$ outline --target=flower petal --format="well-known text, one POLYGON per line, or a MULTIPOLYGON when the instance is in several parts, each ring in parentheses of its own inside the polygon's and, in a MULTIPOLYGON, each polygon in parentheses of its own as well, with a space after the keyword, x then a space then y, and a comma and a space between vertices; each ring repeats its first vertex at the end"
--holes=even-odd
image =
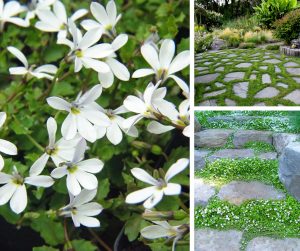
POLYGON ((73 13, 71 17, 72 21, 75 21, 84 16, 88 13, 88 10, 84 9, 80 9, 78 10, 73 13))
POLYGON ((28 62, 24 54, 18 49, 14 47, 10 46, 8 47, 7 48, 10 53, 11 53, 22 62, 26 69, 27 67, 28 69, 28 62))
POLYGON ((48 161, 49 157, 49 155, 45 153, 35 161, 31 167, 29 172, 30 174, 30 176, 35 176, 40 174, 44 169, 48 161))
POLYGON ((111 45, 106 43, 101 43, 103 44, 98 44, 88 48, 84 51, 84 57, 93 58, 97 59, 104 58, 112 54, 113 52, 112 46, 111 45))
POLYGON ((107 88, 111 87, 114 81, 114 75, 112 71, 110 70, 109 72, 105 73, 98 73, 98 79, 103 88, 107 88))
POLYGON ((174 75, 169 75, 169 78, 172 78, 178 85, 183 91, 186 97, 187 96, 189 95, 189 87, 183 80, 178 77, 174 75))
POLYGON ((110 21, 105 9, 104 8, 102 5, 96 2, 92 2, 90 7, 92 15, 93 15, 95 19, 103 25, 109 24, 109 20, 110 21))
POLYGON ((147 129, 150 133, 157 134, 161 134, 174 129, 176 127, 164 125, 156 121, 152 121, 148 124, 147 129))
POLYGON ((98 185, 98 181, 95 175, 84 171, 81 171, 80 169, 76 171, 75 174, 77 180, 83 188, 90 190, 96 189, 98 185))
POLYGON ((92 159, 90 159, 82 161, 78 163, 77 164, 78 168, 79 168, 84 171, 92 173, 96 173, 100 172, 103 168, 104 164, 101 160, 94 158, 92 159))
POLYGON ((146 183, 156 186, 158 183, 159 182, 155 179, 149 174, 144 170, 140 168, 135 168, 131 169, 131 172, 134 177, 146 183))
POLYGON ((15 184, 11 183, 7 183, 7 184, 1 187, 0 190, 0 205, 3 205, 7 203, 11 198, 15 191, 16 191, 17 187, 15 184))
POLYGON ((116 51, 118 50, 126 44, 128 40, 128 35, 126 34, 121 34, 117 36, 112 43, 112 46, 115 52, 116 51))
POLYGON ((9 183, 9 182, 13 177, 14 176, 1 172, 0 173, 0 184, 4 184, 9 183))
POLYGON ((79 221, 81 225, 88 227, 100 227, 100 221, 97 219, 93 217, 86 216, 80 214, 73 216, 77 221, 78 219, 78 223, 79 221))
POLYGON ((131 95, 124 100, 123 105, 124 105, 126 109, 135 113, 139 113, 142 114, 147 111, 147 108, 144 102, 139 98, 135 96, 131 95))
POLYGON ((141 47, 141 52, 144 58, 148 63, 154 70, 158 70, 160 67, 159 59, 158 58, 158 54, 154 47, 153 46, 149 44, 146 44, 141 47))
POLYGON ((132 78, 140 78, 150 75, 155 74, 155 71, 154 70, 149 68, 150 69, 141 69, 137 70, 133 73, 132 78))
POLYGON ((82 57, 81 60, 83 64, 86 68, 91 68, 96 71, 100 73, 106 73, 110 71, 110 70, 109 66, 105 63, 101 61, 94 59, 86 57, 82 57))
POLYGON ((170 66, 169 69, 168 73, 171 74, 175 73, 176 72, 180 71, 185 68, 190 64, 190 52, 188 51, 184 51, 180 53, 175 57, 170 66))
POLYGON ((162 200, 163 196, 163 191, 161 190, 157 190, 151 197, 144 202, 143 206, 147 209, 151 209, 162 200))
POLYGON ((0 112, 0 129, 2 127, 6 120, 7 116, 5 112, 0 112))
POLYGON ((79 103, 83 104, 87 104, 92 102, 98 99, 100 96, 102 92, 102 87, 99 83, 98 85, 93 86, 93 88, 92 88, 80 97, 79 102, 79 103))
POLYGON ((63 177, 64 176, 68 174, 67 168, 64 166, 56 168, 51 172, 51 174, 50 175, 54 178, 58 179, 63 177))
POLYGON ((89 30, 97 28, 101 28, 101 25, 97 22, 96 21, 91 19, 86 19, 88 20, 84 20, 81 22, 81 26, 86 30, 89 30))
POLYGON ((117 59, 112 58, 108 58, 106 62, 107 62, 115 76, 119 79, 124 81, 128 81, 130 78, 130 74, 128 70, 125 65, 116 60, 117 59))
POLYGON ((64 111, 68 111, 69 112, 71 108, 71 104, 63 99, 58 97, 49 97, 48 99, 47 97, 47 102, 49 105, 50 106, 55 109, 64 111))
POLYGON ((78 196, 75 197, 73 201, 73 205, 76 207, 79 207, 77 206, 82 205, 90 201, 95 197, 97 193, 97 189, 91 190, 83 189, 78 196))
POLYGON ((119 144, 122 140, 123 137, 122 132, 117 123, 116 122, 112 122, 111 126, 107 127, 107 131, 106 135, 108 139, 111 143, 115 145, 119 144))
POLYGON ((97 28, 90 30, 85 33, 81 41, 79 42, 78 47, 79 48, 83 50, 85 50, 91 46, 99 41, 102 35, 102 33, 101 29, 97 28))
POLYGON ((144 201, 152 196, 156 190, 157 189, 153 186, 145 188, 144 188, 137 191, 133 192, 128 195, 127 196, 125 202, 129 204, 135 204, 140 203, 144 201))
POLYGON ((162 44, 160 50, 159 54, 159 58, 160 64, 163 69, 168 69, 173 58, 175 53, 175 44, 173 40, 169 39, 165 39, 162 44))
POLYGON ((103 209, 103 207, 99 204, 95 202, 90 202, 92 203, 86 203, 88 204, 81 205, 77 207, 78 213, 87 216, 94 216, 100 214, 103 209))
POLYGON ((28 70, 24 67, 10 67, 9 69, 9 73, 12 75, 24 75, 28 73, 28 70))
POLYGON ((163 190, 165 195, 177 195, 181 193, 181 186, 179 184, 169 183, 168 183, 166 187, 163 190))
POLYGON ((70 140, 74 138, 76 136, 77 130, 76 116, 72 115, 73 114, 68 114, 68 115, 64 121, 62 125, 61 130, 62 135, 66 140, 70 140))
POLYGON ((6 140, 0 139, 0 152, 2 152, 9 155, 17 155, 17 147, 12 143, 6 140))
POLYGON ((81 190, 81 188, 78 181, 77 180, 75 175, 73 174, 68 174, 67 177, 66 182, 67 180, 67 188, 70 193, 75 196, 79 194, 81 190))
POLYGON ((97 134, 95 129, 93 125, 85 118, 81 116, 77 116, 77 126, 79 134, 88 141, 91 142, 95 142, 95 141, 97 138, 97 134))
POLYGON ((61 22, 66 24, 67 22, 67 16, 65 7, 63 3, 59 1, 56 1, 53 5, 53 9, 54 13, 61 21, 61 22))
POLYGON ((17 214, 18 214, 25 210, 25 209, 27 205, 27 193, 25 185, 24 184, 19 186, 18 187, 14 193, 10 201, 10 206, 13 212, 14 212, 17 214))
POLYGON ((53 147, 55 143, 57 127, 57 124, 54 118, 50 117, 49 119, 48 117, 47 123, 47 127, 49 139, 49 146, 53 147))
POLYGON ((180 158, 182 159, 177 160, 177 162, 172 165, 171 166, 168 170, 165 176, 165 179, 167 182, 176 175, 181 172, 187 167, 189 163, 189 159, 184 158, 180 158))
POLYGON ((149 239, 153 239, 169 237, 170 233, 170 230, 157 225, 151 225, 153 226, 148 226, 144 228, 141 230, 141 234, 144 238, 149 239))
POLYGON ((54 180, 49 176, 43 175, 37 175, 39 176, 26 177, 25 179, 25 183, 28 184, 39 187, 49 187, 53 185, 54 184, 54 180))

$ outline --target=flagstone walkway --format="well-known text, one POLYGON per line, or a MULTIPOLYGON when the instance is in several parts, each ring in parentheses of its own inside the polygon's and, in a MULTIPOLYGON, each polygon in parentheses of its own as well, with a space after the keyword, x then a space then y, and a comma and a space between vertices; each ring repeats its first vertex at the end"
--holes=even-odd
POLYGON ((196 55, 195 64, 195 85, 196 91, 195 104, 201 106, 294 106, 300 104, 300 58, 287 57, 276 52, 259 48, 242 50, 238 49, 227 50, 212 52, 207 52, 196 55))

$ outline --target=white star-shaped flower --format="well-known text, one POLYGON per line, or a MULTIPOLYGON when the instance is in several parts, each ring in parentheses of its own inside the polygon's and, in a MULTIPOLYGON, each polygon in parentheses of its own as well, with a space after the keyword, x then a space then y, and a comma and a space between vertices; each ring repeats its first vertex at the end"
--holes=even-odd
POLYGON ((90 142, 94 142, 97 138, 97 134, 94 125, 101 126, 108 126, 110 122, 109 118, 102 112, 100 110, 99 105, 94 101, 102 94, 102 89, 101 85, 96 85, 91 89, 81 96, 81 92, 78 96, 75 101, 70 103, 61 98, 57 97, 51 97, 47 98, 48 104, 53 108, 59 110, 66 111, 69 113, 62 125, 61 130, 63 137, 67 140, 73 139, 76 136, 77 132, 85 139, 90 142))
POLYGON ((172 78, 180 87, 184 93, 188 93, 189 91, 188 85, 181 79, 174 74, 180 71, 185 68, 189 65, 190 51, 184 51, 180 53, 174 58, 175 52, 175 45, 174 41, 169 39, 164 39, 158 53, 154 46, 149 43, 145 44, 141 47, 141 52, 144 58, 147 62, 152 68, 140 69, 134 72, 132 78, 139 78, 150 75, 155 74, 157 79, 155 80, 165 82, 168 78, 172 78))
POLYGON ((72 140, 67 140, 61 139, 56 142, 56 138, 57 124, 54 118, 50 117, 47 121, 47 127, 49 139, 49 144, 45 149, 45 153, 34 162, 30 169, 30 176, 39 175, 43 171, 50 157, 58 168, 61 162, 71 161, 74 155, 76 147, 82 137, 78 137, 72 140))
POLYGON ((96 2, 92 2, 90 6, 90 9, 93 16, 97 21, 89 19, 87 20, 82 21, 81 24, 85 30, 90 30, 96 28, 101 28, 102 32, 111 38, 115 37, 116 31, 115 32, 115 27, 118 22, 121 18, 121 14, 117 15, 117 10, 115 2, 111 0, 106 4, 106 9, 100 4, 96 2))
POLYGON ((137 128, 133 126, 128 130, 123 127, 123 124, 125 120, 124 118, 119 115, 129 112, 128 111, 124 106, 122 106, 118 108, 113 110, 109 109, 105 109, 101 110, 107 115, 110 120, 110 125, 106 127, 102 127, 98 126, 95 127, 97 131, 97 137, 98 139, 102 138, 106 134, 107 139, 113 144, 115 145, 119 144, 122 140, 123 136, 122 131, 126 134, 132 137, 137 137, 138 133, 137 128))
POLYGON ((12 23, 22 27, 27 27, 29 26, 29 22, 21 18, 15 16, 25 11, 26 11, 26 7, 20 5, 20 3, 16 1, 10 1, 7 3, 5 5, 3 0, 0 0, 0 31, 3 31, 5 23, 12 23))
POLYGON ((27 203, 27 193, 25 184, 34 186, 39 187, 49 187, 53 185, 54 181, 50 176, 39 175, 37 176, 23 178, 18 172, 15 166, 12 175, 7 174, 0 171, 0 184, 6 184, 0 188, 0 205, 5 205, 10 199, 10 206, 13 212, 18 214, 25 210, 27 203))
POLYGON ((187 167, 189 163, 189 159, 182 158, 172 165, 166 173, 164 178, 155 179, 145 171, 139 168, 133 168, 131 171, 134 177, 152 186, 130 193, 126 198, 126 203, 131 204, 136 204, 144 201, 143 206, 148 209, 152 208, 161 201, 164 195, 177 195, 181 193, 181 186, 178 184, 168 182, 176 175, 181 172, 187 167))
MULTIPOLYGON (((17 155, 17 147, 12 143, 6 140, 0 139, 0 152, 4 153, 8 155, 17 155)), ((0 127, 1 129, 6 120, 6 116, 7 117, 5 112, 0 112, 0 127)), ((4 162, 3 158, 0 153, 0 171, 2 170, 4 166, 4 162)))
MULTIPOLYGON (((35 25, 36 28, 42 31, 49 32, 58 32, 58 38, 65 38, 67 35, 68 31, 68 19, 66 11, 64 4, 60 1, 56 1, 53 5, 53 12, 50 10, 42 10, 38 12, 37 13, 38 16, 40 20, 35 25)), ((70 18, 71 20, 75 21, 80 18, 87 14, 89 12, 85 9, 80 9, 75 12, 70 18)))
POLYGON ((71 217, 75 226, 76 227, 80 227, 80 225, 82 225, 88 227, 100 227, 100 221, 96 218, 91 216, 96 216, 102 212, 103 208, 99 203, 94 202, 90 202, 96 195, 97 191, 96 189, 92 190, 88 190, 84 189, 75 197, 71 194, 70 195, 70 203, 66 206, 60 209, 59 215, 67 217, 71 217))
POLYGON ((86 140, 81 140, 78 144, 72 160, 67 162, 61 163, 60 167, 56 168, 51 172, 51 176, 57 179, 62 177, 66 175, 67 188, 70 193, 75 196, 79 194, 81 190, 81 186, 86 189, 91 190, 96 189, 98 185, 98 180, 94 174, 100 172, 105 164, 100 160, 95 158, 86 160, 82 160, 86 149, 86 140))
POLYGON ((115 52, 125 45, 126 44, 128 40, 128 36, 125 34, 121 34, 115 38, 111 45, 114 52, 105 58, 104 61, 109 66, 110 70, 109 72, 105 73, 98 73, 98 78, 100 82, 104 88, 108 88, 113 85, 114 80, 114 76, 123 81, 128 81, 130 78, 130 74, 128 70, 125 65, 119 62, 116 58, 117 56, 115 52))
POLYGON ((99 29, 94 29, 86 32, 83 37, 80 30, 78 29, 73 21, 69 19, 69 29, 73 39, 73 42, 66 38, 59 38, 57 42, 59 44, 64 44, 70 47, 71 51, 70 50, 69 54, 70 59, 74 60, 75 64, 75 72, 79 72, 83 66, 88 69, 92 68, 94 70, 100 73, 108 73, 110 70, 109 66, 104 62, 99 60, 111 55, 114 51, 111 45, 107 43, 96 44, 100 39, 102 35, 102 31, 99 29))
POLYGON ((10 46, 6 48, 9 49, 7 50, 22 62, 24 66, 15 67, 11 67, 10 66, 9 71, 11 75, 27 75, 31 77, 35 77, 39 79, 46 78, 50 80, 53 80, 54 76, 55 75, 57 71, 57 67, 55 65, 47 64, 36 68, 35 65, 29 66, 28 62, 24 54, 18 49, 14 47, 10 46))
POLYGON ((41 11, 48 10, 46 11, 50 10, 51 5, 53 5, 54 4, 56 0, 31 0, 27 5, 27 9, 26 20, 28 20, 28 21, 36 17, 37 13, 38 13, 41 11))

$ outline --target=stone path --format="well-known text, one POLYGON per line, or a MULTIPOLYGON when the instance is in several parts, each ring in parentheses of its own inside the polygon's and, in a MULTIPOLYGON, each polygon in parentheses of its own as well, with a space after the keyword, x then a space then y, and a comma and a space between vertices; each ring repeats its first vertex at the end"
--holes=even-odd
MULTIPOLYGON (((209 129, 201 128, 201 131, 195 133, 195 170, 201 170, 206 168, 206 164, 223 159, 240 159, 253 158, 270 159, 274 160, 280 157, 280 161, 288 162, 284 157, 294 155, 300 156, 300 143, 295 141, 299 139, 299 135, 286 133, 276 133, 269 131, 243 130, 213 129, 209 129), (257 152, 252 149, 244 149, 245 143, 254 141, 262 142, 273 145, 274 152, 257 152)), ((202 228, 195 231, 195 251, 240 251, 244 250, 249 251, 293 251, 300 250, 300 238, 290 238, 278 239, 261 236, 255 236, 246 243, 242 243, 244 232, 236 229, 221 230, 206 228, 202 228)), ((194 183, 195 185, 195 207, 207 207, 213 198, 218 198, 233 205, 239 206, 243 203, 250 200, 284 200, 286 197, 286 193, 275 187, 258 180, 247 181, 239 180, 234 180, 219 187, 213 183, 209 183, 201 178, 196 178, 194 183)), ((286 180, 289 186, 295 187, 295 182, 300 185, 300 176, 290 177, 290 173, 300 173, 300 168, 298 164, 300 161, 300 157, 293 163, 289 163, 289 168, 284 168, 281 178, 286 180)), ((238 116, 234 118, 238 121, 243 121, 247 120, 247 116, 238 116)), ((299 189, 296 191, 291 191, 296 197, 300 196, 299 189)), ((210 121, 220 121, 222 118, 214 117, 210 121)), ((222 120, 229 120, 232 118, 223 116, 222 120)))
POLYGON ((266 106, 270 105, 281 106, 291 106, 300 104, 300 58, 287 57, 276 52, 256 48, 243 50, 239 49, 228 50, 208 52, 196 55, 195 64, 196 105, 205 106, 254 106, 266 106))

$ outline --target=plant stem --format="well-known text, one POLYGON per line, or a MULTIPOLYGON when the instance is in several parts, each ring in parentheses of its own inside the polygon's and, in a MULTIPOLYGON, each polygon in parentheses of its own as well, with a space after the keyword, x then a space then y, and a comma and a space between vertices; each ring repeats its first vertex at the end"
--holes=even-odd
POLYGON ((112 249, 98 236, 92 229, 88 228, 89 231, 92 235, 99 243, 106 251, 112 251, 112 249))
POLYGON ((31 135, 27 134, 26 133, 26 137, 39 149, 43 152, 44 152, 44 147, 41 146, 31 135))
POLYGON ((186 207, 184 203, 183 203, 181 199, 180 198, 179 203, 181 207, 185 212, 189 214, 189 208, 186 207))
POLYGON ((67 226, 67 220, 65 217, 64 222, 64 234, 66 245, 66 249, 67 251, 72 250, 73 250, 73 248, 68 235, 67 226))

